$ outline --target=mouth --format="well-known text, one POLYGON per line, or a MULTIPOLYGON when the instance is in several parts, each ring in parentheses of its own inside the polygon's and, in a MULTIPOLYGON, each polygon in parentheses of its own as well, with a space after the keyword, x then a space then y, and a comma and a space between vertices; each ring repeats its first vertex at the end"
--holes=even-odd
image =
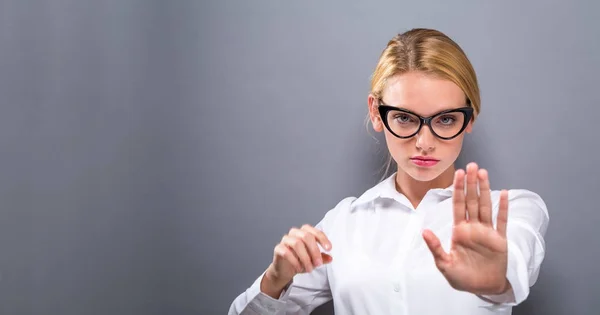
POLYGON ((422 167, 430 167, 436 165, 439 161, 440 160, 432 158, 426 157, 412 157, 410 160, 416 165, 422 167))

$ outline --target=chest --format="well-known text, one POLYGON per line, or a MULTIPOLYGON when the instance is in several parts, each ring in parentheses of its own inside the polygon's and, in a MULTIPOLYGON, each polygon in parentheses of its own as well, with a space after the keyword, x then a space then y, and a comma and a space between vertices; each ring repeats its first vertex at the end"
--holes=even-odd
POLYGON ((430 229, 439 237, 443 247, 449 251, 452 229, 452 210, 446 205, 435 204, 427 208, 421 208, 416 211, 408 209, 399 209, 384 205, 372 205, 371 208, 359 209, 355 212, 337 219, 335 228, 329 236, 334 248, 332 252, 333 260, 328 270, 329 281, 333 293, 339 298, 363 302, 363 304, 378 303, 392 304, 405 299, 418 292, 440 291, 436 293, 443 296, 445 290, 451 289, 435 265, 432 255, 422 237, 423 229, 430 229), (370 301, 374 298, 382 300, 378 302, 370 301))
POLYGON ((422 233, 426 229, 433 231, 440 240, 444 249, 449 250, 452 233, 453 217, 451 199, 443 202, 423 204, 416 210, 397 205, 392 202, 375 203, 353 210, 346 214, 337 218, 333 229, 328 234, 334 248, 331 255, 339 257, 339 267, 361 269, 406 266, 418 267, 428 262, 433 263, 432 257, 422 237, 422 233))
POLYGON ((403 208, 390 204, 383 203, 357 209, 336 218, 333 228, 327 233, 334 247, 331 253, 333 261, 328 267, 327 275, 337 312, 343 310, 340 314, 500 314, 484 308, 490 305, 473 294, 453 289, 436 266, 433 257, 422 236, 424 230, 429 229, 439 238, 445 251, 449 252, 452 238, 453 216, 451 199, 441 202, 432 202, 420 205, 418 209, 403 208))

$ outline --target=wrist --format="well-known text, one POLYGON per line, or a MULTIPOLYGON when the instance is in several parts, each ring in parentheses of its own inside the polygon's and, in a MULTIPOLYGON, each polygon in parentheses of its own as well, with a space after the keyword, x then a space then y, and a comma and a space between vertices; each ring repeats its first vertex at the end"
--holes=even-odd
POLYGON ((504 286, 501 291, 500 294, 503 294, 507 292, 512 289, 512 287, 510 283, 507 278, 505 278, 505 282, 504 286))
POLYGON ((264 293, 275 299, 278 299, 282 292, 285 288, 292 280, 281 279, 275 275, 270 267, 265 273, 261 282, 260 286, 260 290, 264 293))
POLYGON ((486 293, 483 293, 483 295, 502 295, 509 291, 512 288, 509 281, 505 277, 505 282, 500 286, 495 286, 497 287, 492 290, 490 290, 486 293))

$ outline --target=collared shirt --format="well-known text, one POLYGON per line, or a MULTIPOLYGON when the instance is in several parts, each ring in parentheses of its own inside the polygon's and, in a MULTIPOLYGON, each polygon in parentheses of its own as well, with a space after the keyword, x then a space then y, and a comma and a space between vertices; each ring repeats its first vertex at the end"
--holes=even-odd
MULTIPOLYGON (((311 272, 296 275, 278 299, 273 299, 260 291, 260 283, 264 274, 234 300, 229 309, 229 315, 246 314, 274 315, 293 314, 307 314, 320 305, 333 299, 335 313, 343 315, 388 314, 432 315, 461 314, 479 315, 498 314, 511 314, 512 307, 524 301, 528 295, 530 287, 536 282, 545 251, 544 237, 549 221, 546 205, 539 195, 528 190, 518 189, 509 190, 509 205, 507 230, 508 258, 507 278, 512 286, 511 290, 501 295, 483 296, 453 289, 435 265, 433 257, 422 237, 423 229, 430 229, 438 236, 445 251, 449 253, 453 224, 452 187, 429 190, 415 210, 408 199, 395 189, 395 173, 357 198, 351 197, 345 198, 326 214, 316 226, 326 234, 332 243, 332 249, 329 253, 333 258, 332 263, 318 267, 311 272)), ((493 190, 491 194, 493 206, 493 221, 495 226, 498 209, 500 191, 493 190)))

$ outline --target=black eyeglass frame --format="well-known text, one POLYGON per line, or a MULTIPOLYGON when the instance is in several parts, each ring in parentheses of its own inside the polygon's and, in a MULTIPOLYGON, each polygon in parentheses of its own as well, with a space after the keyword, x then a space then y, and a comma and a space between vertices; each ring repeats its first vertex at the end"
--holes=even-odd
POLYGON ((398 138, 405 139, 410 138, 419 133, 423 125, 427 125, 432 133, 437 137, 443 140, 450 140, 460 135, 465 130, 473 115, 473 108, 469 105, 472 103, 468 99, 466 106, 454 109, 445 110, 428 117, 423 117, 415 113, 405 109, 385 104, 380 98, 379 100, 378 111, 385 126, 388 131, 398 138), (453 113, 456 112, 460 112, 464 114, 465 118, 463 125, 460 130, 456 135, 449 137, 442 137, 435 132, 431 125, 431 121, 436 117, 444 114, 453 113), (389 125, 387 114, 391 111, 398 111, 413 115, 419 118, 419 126, 415 132, 408 136, 401 136, 395 133, 389 125))

